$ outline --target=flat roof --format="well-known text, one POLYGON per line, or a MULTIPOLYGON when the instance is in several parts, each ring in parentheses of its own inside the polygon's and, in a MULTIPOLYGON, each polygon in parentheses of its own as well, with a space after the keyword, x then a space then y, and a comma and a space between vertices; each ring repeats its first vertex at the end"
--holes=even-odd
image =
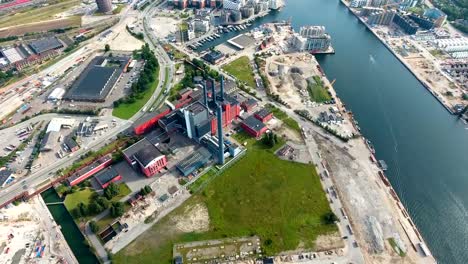
POLYGON ((9 62, 10 63, 15 63, 15 62, 23 60, 23 58, 19 52, 18 52, 16 48, 12 47, 4 50, 2 52, 5 57, 9 62))
POLYGON ((186 107, 186 110, 190 111, 191 113, 196 114, 200 113, 204 111, 207 111, 206 107, 201 103, 197 101, 193 103, 186 107))
POLYGON ((64 142, 70 149, 70 150, 76 147, 80 147, 79 146, 75 140, 71 137, 70 136, 66 136, 64 140, 64 142))
POLYGON ((12 175, 12 171, 11 171, 7 169, 3 169, 5 170, 0 170, 0 186, 4 184, 12 175))
POLYGON ((143 139, 134 144, 123 151, 124 155, 128 157, 130 159, 135 159, 139 161, 145 167, 155 159, 163 155, 148 139, 144 138, 143 139))
POLYGON ((244 49, 254 44, 255 43, 255 39, 251 37, 244 34, 242 34, 240 35, 235 37, 228 40, 228 43, 234 46, 239 49, 244 49))
POLYGON ((48 51, 54 49, 62 48, 63 44, 55 37, 48 37, 50 38, 45 38, 34 41, 29 44, 30 48, 37 54, 48 51))
POLYGON ((67 93, 65 98, 70 100, 87 101, 103 101, 117 81, 123 71, 130 58, 125 57, 115 57, 109 58, 98 56, 92 60, 74 83, 67 93), (118 63, 111 63, 116 62, 118 63))
POLYGON ((261 131, 265 126, 265 124, 259 120, 257 119, 253 116, 249 116, 243 121, 243 125, 244 124, 248 127, 255 131, 261 131))
POLYGON ((109 182, 119 175, 119 173, 113 167, 109 167, 95 174, 95 178, 99 183, 101 186, 109 182))
POLYGON ((185 158, 176 165, 177 168, 185 174, 187 175, 191 173, 196 169, 197 169, 210 159, 212 155, 206 148, 202 147, 201 147, 185 158))

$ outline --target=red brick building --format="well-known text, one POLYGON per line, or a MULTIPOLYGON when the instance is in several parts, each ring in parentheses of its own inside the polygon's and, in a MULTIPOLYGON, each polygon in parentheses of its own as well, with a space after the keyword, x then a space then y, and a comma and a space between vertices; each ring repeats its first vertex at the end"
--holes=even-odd
POLYGON ((253 116, 250 116, 244 120, 241 124, 241 126, 246 132, 252 136, 257 138, 264 134, 268 129, 262 122, 253 116))
POLYGON ((93 162, 93 163, 81 169, 68 178, 67 180, 70 186, 73 186, 78 184, 92 176, 103 169, 107 167, 112 163, 112 159, 111 155, 106 155, 93 162))
POLYGON ((159 151, 148 139, 144 138, 128 148, 123 151, 124 156, 127 161, 134 169, 139 169, 147 177, 151 177, 158 173, 162 170, 167 166, 167 161, 166 156, 159 151))
POLYGON ((264 108, 260 110, 256 112, 255 111, 254 117, 258 119, 260 121, 264 123, 265 123, 270 120, 271 120, 273 116, 272 112, 271 112, 265 108, 264 108))
POLYGON ((94 177, 101 187, 103 189, 107 188, 110 183, 115 182, 116 182, 122 179, 122 176, 112 167, 108 167, 108 168, 97 173, 94 177))

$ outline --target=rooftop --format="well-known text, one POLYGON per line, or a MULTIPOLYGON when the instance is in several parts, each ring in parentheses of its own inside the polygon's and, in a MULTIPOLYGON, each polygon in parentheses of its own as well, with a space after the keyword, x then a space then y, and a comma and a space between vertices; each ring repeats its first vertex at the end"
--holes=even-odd
POLYGON ((163 155, 148 139, 144 138, 143 139, 139 141, 133 145, 123 151, 124 155, 128 157, 130 159, 135 159, 137 160, 145 167, 155 159, 163 155))
POLYGON ((262 109, 256 112, 255 115, 257 115, 259 117, 263 119, 264 118, 271 114, 271 111, 267 110, 269 109, 263 108, 262 109))
POLYGON ((29 44, 30 48, 37 54, 45 52, 54 49, 62 48, 63 44, 55 37, 48 37, 50 38, 45 38, 34 41, 29 44))
POLYGON ((100 158, 91 164, 81 169, 69 177, 68 180, 69 183, 77 179, 83 175, 88 173, 93 170, 100 165, 104 163, 108 162, 112 159, 111 155, 107 155, 100 158))
POLYGON ((243 122, 243 124, 255 131, 261 131, 265 126, 265 124, 264 124, 253 116, 248 116, 243 122))
POLYGON ((94 176, 95 178, 101 186, 109 182, 113 179, 119 175, 119 173, 113 167, 109 167, 99 172, 94 176))

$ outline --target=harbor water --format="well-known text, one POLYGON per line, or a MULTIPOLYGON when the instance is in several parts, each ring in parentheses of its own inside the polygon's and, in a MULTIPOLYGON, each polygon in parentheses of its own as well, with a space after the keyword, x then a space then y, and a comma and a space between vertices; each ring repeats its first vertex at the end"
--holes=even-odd
MULTIPOLYGON (((67 210, 63 204, 54 204, 52 205, 47 205, 48 208, 57 224, 61 226, 61 231, 73 253, 80 264, 95 264, 99 262, 95 256, 90 250, 90 249, 85 243, 85 239, 75 223, 72 217, 67 210)), ((52 187, 41 194, 46 204, 49 203, 58 203, 63 201, 61 199, 52 187)))
MULTIPOLYGON (((450 264, 468 264, 468 131, 465 125, 447 111, 375 36, 338 0, 288 0, 283 10, 271 14, 253 23, 253 28, 261 23, 290 19, 296 30, 302 25, 324 25, 332 37, 332 43, 337 54, 319 56, 318 60, 330 80, 336 79, 335 89, 349 110, 353 112, 366 138, 370 139, 375 147, 377 159, 385 160, 388 166, 386 174, 439 263, 450 264)), ((231 37, 236 33, 228 33, 222 38, 209 43, 204 48, 220 43, 231 37)))

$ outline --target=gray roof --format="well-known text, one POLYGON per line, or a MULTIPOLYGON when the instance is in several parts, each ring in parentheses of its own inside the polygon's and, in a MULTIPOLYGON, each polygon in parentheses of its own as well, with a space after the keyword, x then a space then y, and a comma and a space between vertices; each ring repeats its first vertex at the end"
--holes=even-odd
POLYGON ((101 171, 95 174, 95 179, 102 185, 106 184, 120 174, 112 167, 108 167, 108 168, 101 171))
POLYGON ((0 186, 4 184, 10 177, 12 175, 12 171, 8 170, 0 170, 0 186))
POLYGON ((49 38, 45 38, 34 41, 29 44, 30 48, 37 54, 45 52, 54 49, 62 48, 63 44, 55 37, 51 37, 49 38))
POLYGON ((263 108, 262 109, 256 112, 255 115, 260 116, 258 117, 264 118, 270 114, 271 114, 271 111, 267 110, 269 109, 263 108))
POLYGON ((133 145, 123 151, 124 155, 128 157, 129 159, 138 161, 145 167, 151 162, 155 159, 163 155, 148 139, 144 138, 143 139, 139 141, 133 145))
POLYGON ((265 126, 263 123, 253 116, 248 116, 243 122, 245 125, 255 131, 261 131, 265 126))

